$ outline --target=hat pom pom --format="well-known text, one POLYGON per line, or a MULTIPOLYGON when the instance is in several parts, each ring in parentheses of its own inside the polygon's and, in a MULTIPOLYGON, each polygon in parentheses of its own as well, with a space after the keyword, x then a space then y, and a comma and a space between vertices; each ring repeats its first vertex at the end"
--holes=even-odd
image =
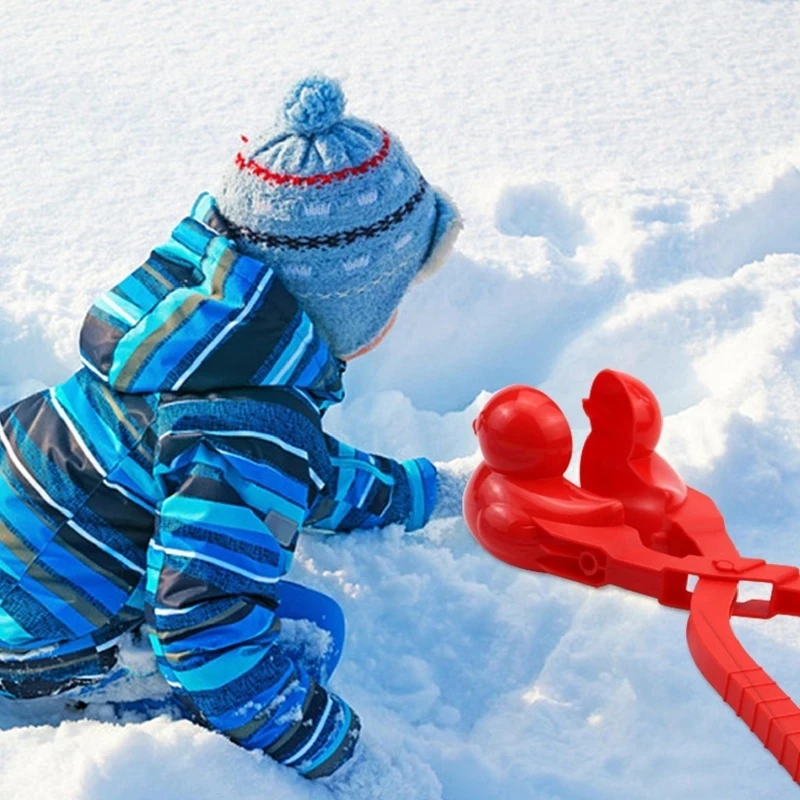
POLYGON ((323 76, 315 75, 298 82, 290 92, 285 102, 283 113, 289 129, 297 134, 307 136, 325 133, 342 119, 346 101, 341 87, 338 81, 323 76))

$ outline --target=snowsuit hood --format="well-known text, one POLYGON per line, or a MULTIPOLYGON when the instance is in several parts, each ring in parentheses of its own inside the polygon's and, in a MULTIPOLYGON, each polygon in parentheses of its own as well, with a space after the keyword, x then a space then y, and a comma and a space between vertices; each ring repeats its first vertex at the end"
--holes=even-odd
POLYGON ((343 398, 342 375, 346 364, 332 354, 308 317, 268 265, 239 251, 211 195, 203 192, 195 202, 190 214, 175 227, 168 242, 155 249, 141 267, 99 298, 89 310, 80 333, 80 351, 83 364, 117 391, 136 394, 160 392, 206 392, 224 388, 286 386, 306 392, 321 410, 343 398))

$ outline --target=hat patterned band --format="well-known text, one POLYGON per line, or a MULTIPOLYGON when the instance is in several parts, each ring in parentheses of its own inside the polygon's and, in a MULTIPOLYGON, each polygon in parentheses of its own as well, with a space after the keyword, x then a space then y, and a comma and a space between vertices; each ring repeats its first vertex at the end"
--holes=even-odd
POLYGON ((416 192, 398 209, 374 223, 331 234, 312 236, 300 236, 296 237, 258 232, 243 226, 239 226, 229 223, 232 230, 238 237, 242 237, 253 243, 275 248, 287 248, 293 250, 308 250, 326 248, 334 248, 349 245, 361 239, 371 238, 392 228, 412 213, 422 200, 427 189, 427 182, 420 176, 419 186, 416 192))
MULTIPOLYGON (((344 180, 352 176, 362 175, 380 166, 389 154, 391 146, 391 140, 388 132, 381 128, 382 140, 380 149, 371 157, 360 164, 332 172, 306 176, 302 176, 273 172, 257 162, 252 158, 246 159, 242 152, 237 153, 235 159, 236 166, 242 171, 247 171, 264 181, 280 185, 303 186, 325 185, 335 182, 344 180)), ((248 142, 247 138, 243 136, 243 141, 248 142)))

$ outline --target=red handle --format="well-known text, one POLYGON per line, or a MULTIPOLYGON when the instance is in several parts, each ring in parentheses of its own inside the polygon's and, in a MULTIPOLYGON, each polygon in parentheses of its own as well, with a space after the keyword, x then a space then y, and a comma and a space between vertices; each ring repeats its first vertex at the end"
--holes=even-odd
POLYGON ((730 617, 736 598, 737 583, 709 578, 701 578, 696 585, 692 598, 687 628, 688 645, 697 667, 717 692, 760 740, 792 777, 795 782, 800 783, 800 710, 778 685, 747 653, 736 637, 731 626, 730 617))

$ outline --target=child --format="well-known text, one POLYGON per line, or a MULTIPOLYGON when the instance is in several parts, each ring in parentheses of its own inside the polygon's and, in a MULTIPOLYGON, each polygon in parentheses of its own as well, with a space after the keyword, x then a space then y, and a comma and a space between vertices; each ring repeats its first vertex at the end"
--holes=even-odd
POLYGON ((431 462, 421 457, 400 463, 356 450, 324 433, 320 421, 327 407, 342 400, 344 362, 373 348, 388 333, 408 286, 440 268, 462 224, 448 198, 428 185, 395 138, 382 129, 343 114, 345 101, 337 82, 314 76, 293 87, 273 131, 244 145, 225 177, 218 198, 203 193, 169 239, 136 271, 100 298, 89 311, 79 337, 83 368, 66 382, 20 401, 0 414, 0 694, 18 699, 76 692, 119 678, 119 639, 144 623, 161 672, 189 717, 249 749, 259 749, 311 779, 330 775, 351 757, 360 726, 356 712, 322 685, 337 661, 343 631, 341 613, 334 601, 285 581, 301 527, 346 531, 398 523, 413 531, 427 524, 436 502, 438 477, 431 462), (282 617, 306 617, 331 630, 335 645, 324 664, 306 665, 278 640, 282 617))

